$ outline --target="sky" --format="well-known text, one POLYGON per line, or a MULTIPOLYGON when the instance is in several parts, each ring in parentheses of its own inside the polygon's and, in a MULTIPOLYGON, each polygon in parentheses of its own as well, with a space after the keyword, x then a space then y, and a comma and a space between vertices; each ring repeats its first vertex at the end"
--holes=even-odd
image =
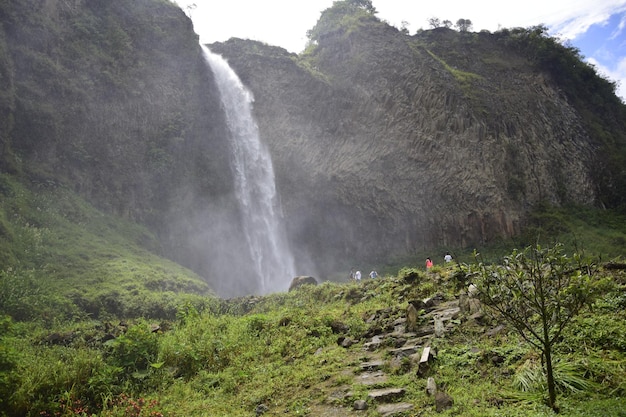
MULTIPOLYGON (((412 35, 419 29, 429 29, 428 19, 433 18, 455 22, 461 18, 472 21, 472 31, 487 30, 493 32, 501 28, 528 27, 542 24, 548 27, 551 34, 579 49, 587 61, 595 66, 599 73, 606 78, 618 83, 617 94, 626 103, 626 0, 528 0, 520 2, 511 2, 499 0, 433 0, 429 2, 414 0, 372 0, 378 18, 398 28, 405 26, 412 35)), ((298 53, 304 49, 307 41, 306 32, 315 25, 322 11, 332 6, 334 0, 175 0, 191 18, 202 43, 208 43, 225 41, 232 37, 257 40, 298 53)))

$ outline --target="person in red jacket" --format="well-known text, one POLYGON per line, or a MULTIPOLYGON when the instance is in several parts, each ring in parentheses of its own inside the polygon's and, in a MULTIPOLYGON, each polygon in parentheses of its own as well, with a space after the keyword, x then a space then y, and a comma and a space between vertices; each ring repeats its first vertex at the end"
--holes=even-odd
POLYGON ((432 259, 428 257, 426 260, 426 268, 428 269, 432 268, 433 264, 432 259))

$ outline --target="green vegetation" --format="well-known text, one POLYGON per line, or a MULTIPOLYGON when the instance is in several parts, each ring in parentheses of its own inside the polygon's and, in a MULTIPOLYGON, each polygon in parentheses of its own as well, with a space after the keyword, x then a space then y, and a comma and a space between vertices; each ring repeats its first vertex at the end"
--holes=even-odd
MULTIPOLYGON (((458 265, 445 266, 438 262, 427 274, 420 259, 414 266, 410 262, 376 280, 365 279, 361 285, 344 282, 302 287, 291 293, 221 301, 209 295, 205 284, 194 274, 153 254, 159 250, 154 238, 143 228, 98 211, 64 187, 51 183, 21 183, 4 174, 0 178, 0 211, 2 267, 0 273, 0 416, 193 416, 210 415, 251 416, 267 407, 266 415, 316 415, 335 406, 351 409, 353 401, 363 398, 372 404, 364 415, 376 416, 376 407, 367 398, 369 389, 356 381, 360 364, 369 353, 362 348, 375 329, 392 328, 393 321, 405 317, 408 301, 435 297, 454 302, 466 279, 458 265), (334 393, 346 389, 353 392, 349 397, 333 398, 334 393), (356 343, 344 348, 338 342, 348 337, 356 343), (386 319, 370 320, 384 312, 386 319)), ((485 331, 499 326, 494 317, 479 324, 462 314, 453 331, 431 342, 439 354, 428 374, 455 399, 453 407, 442 413, 435 412, 432 398, 425 394, 425 379, 408 360, 394 366, 384 344, 379 351, 389 378, 377 388, 401 386, 407 390, 403 400, 420 408, 422 415, 513 416, 548 416, 553 414, 541 399, 547 390, 541 356, 511 329, 486 337, 485 331)), ((556 400, 563 416, 619 415, 624 409, 626 353, 624 271, 598 270, 591 278, 612 284, 603 287, 602 297, 576 315, 552 346, 556 400)), ((626 235, 620 214, 582 209, 555 209, 543 205, 534 214, 532 231, 545 236, 578 233, 580 243, 595 239, 594 254, 624 251, 614 244, 626 235), (613 252, 601 252, 612 246, 613 252)), ((513 243, 483 248, 485 259, 497 260, 513 243)), ((471 263, 470 254, 455 253, 457 259, 471 263)))
MULTIPOLYGON (((404 317, 408 301, 435 297, 452 302, 459 292, 461 271, 455 266, 434 268, 429 273, 419 268, 406 268, 397 275, 356 283, 326 283, 316 286, 304 286, 290 293, 209 303, 199 308, 181 302, 176 319, 157 322, 141 318, 123 323, 118 320, 76 320, 45 327, 38 323, 3 317, 0 357, 0 410, 6 415, 196 416, 205 415, 251 416, 261 409, 265 415, 314 415, 332 407, 345 407, 350 410, 355 399, 367 399, 369 388, 357 383, 359 365, 370 353, 362 348, 376 328, 390 328, 392 321, 404 317), (353 395, 332 399, 334 391, 350 389, 353 395), (357 343, 345 348, 337 342, 349 337, 357 343)), ((408 360, 398 367, 392 366, 384 345, 380 349, 388 379, 377 388, 401 386, 407 390, 402 400, 414 404, 423 416, 446 415, 483 416, 548 416, 553 414, 541 400, 545 387, 539 352, 520 343, 521 339, 512 329, 486 335, 500 323, 484 316, 479 323, 467 313, 456 318, 454 329, 431 342, 438 355, 426 375, 417 372, 408 360), (453 407, 442 413, 435 412, 432 399, 425 392, 426 376, 434 377, 438 385, 454 398, 453 407)), ((617 415, 625 410, 626 322, 624 315, 626 275, 600 270, 592 276, 613 284, 604 288, 601 298, 579 313, 553 344, 555 389, 561 413, 567 416, 605 416, 611 409, 617 415)), ((362 415, 378 416, 375 405, 362 415)))
MULTIPOLYGON (((572 320, 584 307, 592 304, 605 282, 596 278, 596 265, 577 254, 571 258, 562 253, 561 244, 553 248, 529 247, 522 251, 516 251, 503 259, 502 265, 486 265, 479 261, 475 267, 467 268, 467 275, 472 278, 478 292, 478 297, 484 305, 492 309, 515 329, 523 339, 540 351, 545 361, 545 371, 549 396, 547 404, 557 412, 553 356, 553 350, 562 333, 572 320)), ((576 388, 580 385, 584 386, 584 380, 579 384, 575 382, 566 385, 576 388)), ((529 384, 520 384, 527 388, 529 384)))
POLYGON ((311 43, 317 43, 325 37, 331 35, 339 33, 348 34, 359 29, 360 27, 380 23, 379 19, 375 17, 376 11, 369 0, 343 0, 334 2, 333 6, 323 11, 320 18, 315 26, 306 33, 311 43))
POLYGON ((195 273, 157 256, 158 242, 145 228, 98 211, 68 190, 54 183, 26 186, 7 175, 0 175, 0 304, 0 313, 10 315, 16 320, 42 320, 49 323, 87 316, 102 318, 111 315, 126 317, 145 316, 167 318, 175 318, 176 307, 182 300, 205 303, 200 294, 209 295, 209 288, 195 273))
POLYGON ((477 80, 481 78, 481 76, 477 74, 460 70, 450 66, 441 58, 437 56, 429 50, 426 51, 435 59, 442 64, 447 71, 451 73, 460 84, 466 88, 470 86, 471 82, 477 80))
MULTIPOLYGON (((456 264, 443 266, 434 255, 453 248, 428 249, 380 268, 381 279, 305 286, 291 293, 229 300, 218 300, 198 275, 158 255, 185 258, 185 243, 165 251, 154 234, 169 220, 182 219, 173 229, 204 213, 185 211, 230 194, 225 144, 220 141, 219 102, 199 93, 207 82, 194 35, 172 2, 147 0, 83 2, 51 2, 42 9, 39 1, 0 1, 0 331, 0 416, 179 416, 326 415, 332 406, 351 410, 354 400, 366 400, 371 407, 360 415, 375 417, 377 412, 365 386, 356 382, 361 363, 372 354, 382 358, 387 379, 373 387, 405 387, 404 401, 414 404, 420 416, 550 416, 557 407, 565 416, 626 416, 626 333, 624 255, 626 251, 626 218, 620 210, 626 197, 624 106, 615 102, 614 85, 598 77, 573 48, 561 45, 541 28, 506 30, 492 35, 436 30, 406 40, 420 58, 425 50, 458 80, 467 97, 487 115, 492 107, 480 103, 485 66, 498 71, 513 70, 520 61, 552 77, 583 117, 590 136, 598 145, 597 180, 601 202, 611 210, 540 205, 530 212, 522 234, 513 241, 493 241, 481 248, 484 264, 474 265, 470 247, 455 251, 456 264), (366 351, 363 346, 378 332, 389 332, 405 317, 408 304, 428 299, 456 303, 467 282, 466 269, 483 271, 483 278, 504 277, 521 257, 511 250, 540 242, 562 242, 564 253, 586 254, 615 267, 589 270, 576 285, 561 286, 555 294, 586 296, 559 322, 549 323, 561 310, 517 311, 524 323, 548 323, 548 335, 534 347, 523 343, 525 335, 498 318, 465 312, 453 318, 447 334, 428 341, 438 354, 428 370, 419 373, 408 358, 394 362, 390 349, 396 342, 386 339, 378 349, 366 351), (452 408, 437 414, 433 399, 424 392, 428 376, 455 399, 452 408), (438 264, 426 273, 422 259, 432 255, 438 264)), ((329 81, 313 60, 316 47, 344 48, 389 26, 377 19, 370 0, 345 0, 326 10, 309 34, 311 58, 296 62, 321 80, 329 81)), ((506 152, 508 193, 521 203, 526 192, 513 145, 506 152)), ((558 255, 534 260, 542 267, 559 265, 562 278, 572 265, 558 255)), ((544 276, 520 267, 517 271, 526 281, 544 276)), ((425 309, 418 310, 418 325, 432 325, 425 309)), ((369 61, 366 52, 354 56, 338 51, 360 64, 369 61)), ((175 231, 185 237, 198 224, 191 222, 175 231)), ((273 49, 258 43, 249 43, 254 54, 273 49)), ((362 51, 380 53, 365 42, 362 51)), ((515 291, 511 300, 523 299, 524 293, 515 291)), ((185 260, 205 255, 202 248, 185 260)), ((363 76, 379 78, 358 66, 363 76)))

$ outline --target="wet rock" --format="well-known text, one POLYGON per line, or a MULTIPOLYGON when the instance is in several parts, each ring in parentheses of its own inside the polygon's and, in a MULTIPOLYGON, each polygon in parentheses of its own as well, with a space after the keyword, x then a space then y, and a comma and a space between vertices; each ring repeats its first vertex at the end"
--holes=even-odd
POLYGON ((350 347, 356 343, 356 341, 355 341, 349 337, 340 337, 338 340, 338 344, 343 347, 345 348, 349 348, 350 347))
POLYGON ((333 320, 329 325, 333 333, 337 334, 349 332, 349 326, 339 321, 333 320))
POLYGON ((499 334, 503 334, 505 332, 506 328, 504 325, 499 325, 494 328, 491 329, 486 332, 485 331, 485 336, 490 337, 492 337, 499 334))
POLYGON ((434 359, 434 352, 432 348, 427 346, 423 350, 418 365, 417 373, 420 377, 426 374, 430 368, 431 364, 434 359))
POLYGON ((373 361, 365 362, 361 364, 361 369, 364 371, 370 371, 368 372, 380 370, 384 365, 384 361, 382 360, 375 360, 373 361))
POLYGON ((357 382, 364 385, 373 385, 382 384, 387 382, 387 376, 383 371, 378 370, 373 372, 364 372, 360 374, 357 378, 357 382))
POLYGON ((365 344, 363 346, 365 350, 370 351, 374 351, 380 348, 382 344, 382 338, 379 336, 373 336, 370 342, 364 343, 365 344))
POLYGON ((409 345, 399 348, 390 350, 389 353, 395 357, 408 357, 416 353, 417 353, 420 348, 420 346, 414 345, 409 345))
POLYGON ((269 411, 269 407, 264 404, 260 404, 256 406, 255 411, 256 416, 260 416, 264 414, 269 411))
POLYGON ((445 334, 445 329, 442 318, 438 316, 434 318, 434 333, 436 337, 441 337, 445 334))

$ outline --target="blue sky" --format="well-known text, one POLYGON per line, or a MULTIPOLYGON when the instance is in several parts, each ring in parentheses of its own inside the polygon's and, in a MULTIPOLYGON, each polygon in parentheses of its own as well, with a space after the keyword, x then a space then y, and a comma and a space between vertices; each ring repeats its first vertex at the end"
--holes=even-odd
MULTIPOLYGON (((412 34, 418 29, 428 29, 428 18, 435 17, 455 22, 460 18, 472 20, 474 31, 486 30, 495 31, 501 28, 527 27, 543 24, 550 28, 550 33, 578 48, 583 56, 606 78, 619 83, 617 93, 626 103, 626 0, 526 0, 522 2, 509 2, 505 0, 435 0, 427 2, 416 0, 371 0, 380 18, 397 27, 406 26, 412 34)), ((227 40, 231 37, 254 39, 278 46, 297 53, 303 50, 307 41, 306 32, 314 26, 323 10, 333 5, 333 0, 175 0, 183 9, 187 10, 203 43, 227 40)))
POLYGON ((592 63, 604 77, 614 81, 621 80, 618 90, 618 95, 626 102, 626 12, 622 12, 611 15, 605 22, 595 24, 590 26, 588 30, 574 38, 570 41, 573 46, 577 47, 588 62, 592 63))

